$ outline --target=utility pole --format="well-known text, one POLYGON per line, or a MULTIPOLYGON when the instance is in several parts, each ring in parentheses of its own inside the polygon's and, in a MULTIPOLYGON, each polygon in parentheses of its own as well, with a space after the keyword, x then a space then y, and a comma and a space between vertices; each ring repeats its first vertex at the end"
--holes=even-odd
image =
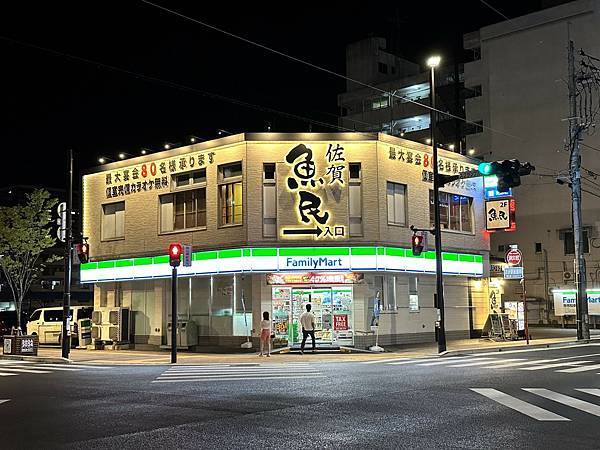
POLYGON ((438 151, 436 137, 436 106, 435 83, 435 69, 439 64, 439 58, 436 59, 432 57, 427 61, 430 68, 430 94, 431 102, 430 119, 431 143, 433 151, 433 164, 434 184, 433 188, 434 204, 434 229, 435 241, 436 263, 436 283, 435 306, 437 308, 438 320, 438 353, 446 352, 445 320, 443 280, 441 228, 441 214, 439 200, 440 177, 438 171, 438 151))
POLYGON ((72 239, 73 235, 72 230, 73 174, 73 153, 71 148, 69 154, 68 173, 69 171, 66 213, 66 220, 65 253, 64 276, 63 316, 61 341, 63 358, 69 358, 70 348, 70 315, 71 293, 72 263, 72 239))
POLYGON ((568 63, 569 119, 569 146, 570 154, 569 169, 572 193, 572 217, 575 258, 574 262, 577 293, 576 310, 577 340, 585 340, 590 338, 588 308, 586 288, 586 270, 583 252, 583 237, 581 207, 581 160, 579 144, 583 128, 577 115, 576 78, 574 56, 574 46, 573 41, 569 39, 568 48, 568 63))

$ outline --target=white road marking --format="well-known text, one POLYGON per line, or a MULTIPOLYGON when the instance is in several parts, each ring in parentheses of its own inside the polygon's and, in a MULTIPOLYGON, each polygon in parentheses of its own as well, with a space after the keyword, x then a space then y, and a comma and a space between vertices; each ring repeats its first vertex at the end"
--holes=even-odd
POLYGON ((254 380, 291 380, 317 378, 325 378, 325 375, 307 375, 305 376, 299 376, 291 377, 277 376, 255 377, 245 377, 217 378, 212 377, 208 378, 204 377, 202 378, 174 379, 158 379, 151 382, 154 383, 171 383, 195 381, 231 381, 254 380))
POLYGON ((400 361, 404 362, 404 361, 408 362, 409 361, 415 361, 415 359, 410 359, 399 357, 397 358, 383 359, 379 359, 361 362, 361 364, 371 364, 384 363, 400 361))
MULTIPOLYGON (((546 360, 524 360, 526 361, 521 360, 521 362, 516 362, 491 366, 489 368, 497 369, 500 368, 508 368, 526 365, 535 364, 539 364, 551 362, 556 361, 553 359, 548 359, 546 360)), ((500 360, 499 362, 500 364, 504 361, 500 360)), ((508 360, 503 360, 506 361, 508 360)))
POLYGON ((520 359, 513 359, 495 360, 491 360, 491 361, 486 358, 482 358, 486 360, 485 361, 481 361, 481 360, 464 364, 460 364, 448 366, 453 368, 466 367, 479 366, 483 365, 490 364, 502 363, 506 361, 512 362, 513 361, 523 361, 520 359))
POLYGON ((558 370, 555 372, 562 373, 576 373, 594 370, 600 369, 600 364, 594 364, 596 365, 591 365, 558 370))
POLYGON ((48 371, 47 371, 31 369, 27 369, 14 367, 2 367, 1 371, 10 372, 28 373, 37 374, 43 374, 52 373, 48 371))
POLYGON ((461 356, 462 357, 456 357, 438 358, 436 361, 432 362, 423 363, 417 364, 420 366, 429 366, 442 365, 459 362, 460 361, 470 361, 475 359, 477 358, 473 358, 461 356))
POLYGON ((0 404, 2 404, 10 401, 10 399, 0 399, 0 404))
POLYGON ((471 390, 509 408, 533 418, 539 421, 571 421, 569 419, 514 397, 492 388, 471 388, 471 390))
POLYGON ((554 368, 558 367, 573 366, 577 366, 579 365, 594 362, 592 361, 586 360, 584 361, 577 361, 571 362, 555 363, 542 365, 523 368, 519 368, 518 370, 530 370, 528 371, 536 370, 540 370, 554 368))
POLYGON ((600 397, 600 389, 594 388, 585 389, 581 388, 580 388, 575 389, 575 390, 586 393, 591 395, 598 396, 600 397))
POLYGON ((13 373, 8 373, 0 372, 0 377, 9 376, 15 376, 19 374, 13 373))
POLYGON ((414 363, 415 364, 423 362, 428 362, 437 361, 441 360, 438 358, 434 358, 432 359, 414 359, 402 361, 393 362, 387 363, 390 365, 399 365, 410 364, 414 363))
POLYGON ((541 388, 523 388, 523 390, 554 401, 588 413, 600 417, 600 406, 569 396, 541 388))

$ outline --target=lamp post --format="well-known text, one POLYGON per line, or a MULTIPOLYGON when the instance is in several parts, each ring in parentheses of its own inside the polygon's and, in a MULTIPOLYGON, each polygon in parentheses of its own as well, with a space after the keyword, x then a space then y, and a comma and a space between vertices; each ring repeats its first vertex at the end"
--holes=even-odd
POLYGON ((430 96, 431 100, 430 121, 431 143, 433 151, 433 169, 434 179, 433 183, 434 219, 435 253, 436 251, 436 284, 435 307, 437 308, 438 330, 438 353, 446 351, 445 322, 442 259, 441 224, 440 212, 439 195, 438 154, 436 135, 436 117, 435 68, 439 66, 441 59, 439 56, 431 56, 427 61, 427 66, 430 67, 430 96))

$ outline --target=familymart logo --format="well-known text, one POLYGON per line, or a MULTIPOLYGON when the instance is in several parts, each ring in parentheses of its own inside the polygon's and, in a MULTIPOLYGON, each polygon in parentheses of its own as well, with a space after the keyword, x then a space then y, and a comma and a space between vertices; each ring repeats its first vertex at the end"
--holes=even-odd
POLYGON ((327 268, 342 268, 342 258, 338 257, 324 257, 287 257, 285 261, 286 261, 286 268, 318 269, 327 268))

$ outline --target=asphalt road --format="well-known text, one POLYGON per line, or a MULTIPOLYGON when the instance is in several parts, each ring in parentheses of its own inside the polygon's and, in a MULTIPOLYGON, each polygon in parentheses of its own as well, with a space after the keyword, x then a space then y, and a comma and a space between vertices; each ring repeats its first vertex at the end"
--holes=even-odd
POLYGON ((432 448, 436 447, 461 448, 598 448, 600 438, 600 344, 561 349, 507 352, 451 358, 411 360, 392 357, 386 361, 324 363, 312 362, 310 353, 299 357, 297 363, 279 364, 276 358, 256 358, 256 364, 188 366, 100 366, 84 365, 56 366, 0 360, 0 436, 2 448, 157 448, 432 448))

